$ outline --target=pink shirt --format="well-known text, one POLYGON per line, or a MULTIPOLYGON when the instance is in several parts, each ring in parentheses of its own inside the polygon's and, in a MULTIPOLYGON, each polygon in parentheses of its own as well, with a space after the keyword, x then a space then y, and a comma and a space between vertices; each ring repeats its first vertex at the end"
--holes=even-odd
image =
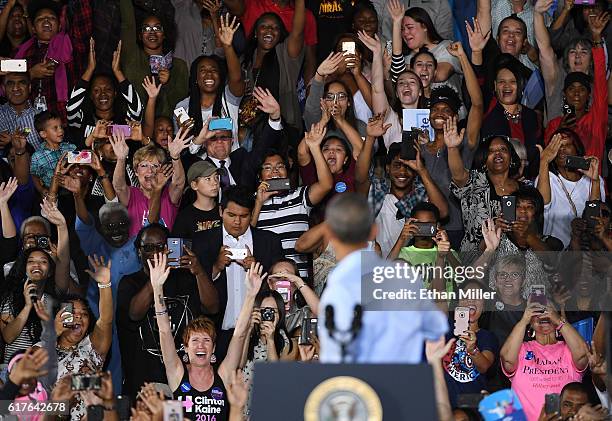
MULTIPOLYGON (((148 220, 149 205, 149 201, 144 195, 139 188, 130 186, 130 199, 127 207, 130 220, 130 229, 129 234, 131 238, 137 235, 140 230, 148 220)), ((165 226, 171 231, 178 212, 178 205, 173 204, 170 199, 168 186, 165 186, 162 192, 161 200, 160 223, 165 226)))
POLYGON ((566 384, 572 382, 581 382, 584 370, 579 370, 575 367, 570 350, 566 343, 561 341, 553 345, 542 345, 533 340, 523 343, 519 351, 518 364, 515 373, 509 374, 504 370, 502 363, 502 370, 512 383, 512 388, 518 396, 528 421, 537 420, 544 404, 546 394, 559 393, 566 384))

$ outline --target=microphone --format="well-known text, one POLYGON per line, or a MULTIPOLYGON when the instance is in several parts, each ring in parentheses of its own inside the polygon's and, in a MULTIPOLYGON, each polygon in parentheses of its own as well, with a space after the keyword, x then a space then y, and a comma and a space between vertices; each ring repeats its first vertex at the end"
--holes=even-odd
POLYGON ((362 327, 362 319, 363 309, 361 305, 357 304, 354 308, 354 313, 352 322, 351 327, 352 338, 355 339, 362 327))
POLYGON ((325 308, 325 326, 328 331, 330 337, 333 337, 333 334, 336 329, 335 330, 334 313, 334 309, 332 305, 327 305, 325 308))

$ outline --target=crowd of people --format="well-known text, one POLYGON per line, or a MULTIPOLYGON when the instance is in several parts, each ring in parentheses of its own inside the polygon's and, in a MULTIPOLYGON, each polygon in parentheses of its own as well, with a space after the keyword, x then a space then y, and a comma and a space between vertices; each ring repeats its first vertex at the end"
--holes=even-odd
MULTIPOLYGON (((451 270, 451 277, 423 276, 422 286, 436 292, 495 292, 495 298, 434 299, 420 317, 365 319, 357 340, 368 357, 347 356, 357 362, 428 362, 434 367, 435 397, 440 420, 479 420, 476 408, 465 405, 462 395, 513 389, 529 421, 604 420, 612 408, 606 373, 606 317, 612 298, 612 229, 607 189, 612 178, 608 107, 612 105, 609 6, 605 0, 425 0, 2 0, 0 4, 1 103, 0 108, 0 400, 70 402, 64 415, 74 419, 162 420, 167 401, 180 401, 187 418, 218 421, 250 419, 256 362, 297 361, 313 364, 341 361, 339 349, 324 324, 326 305, 360 303, 359 255, 367 249, 389 263, 451 270), (470 309, 466 330, 453 332, 455 307, 470 309), (482 276, 460 276, 459 267, 486 267, 482 276), (544 405, 549 394, 559 394, 558 410, 544 405), (379 333, 380 323, 402 334, 379 333)), ((335 314, 348 324, 351 312, 335 314)), ((53 417, 40 412, 33 419, 53 417)))

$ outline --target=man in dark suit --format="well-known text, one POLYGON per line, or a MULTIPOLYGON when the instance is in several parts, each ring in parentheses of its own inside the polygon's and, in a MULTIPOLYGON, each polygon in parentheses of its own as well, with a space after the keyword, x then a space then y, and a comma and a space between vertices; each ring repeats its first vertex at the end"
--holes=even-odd
POLYGON ((253 191, 257 188, 256 181, 259 170, 258 166, 263 159, 265 152, 271 148, 282 149, 281 144, 283 140, 283 129, 279 104, 270 93, 259 89, 256 96, 260 104, 260 109, 268 114, 267 122, 262 122, 259 129, 254 135, 253 147, 250 152, 241 147, 231 152, 233 139, 231 130, 207 130, 209 122, 204 122, 204 127, 200 134, 193 140, 193 144, 190 148, 191 153, 198 153, 202 144, 206 150, 206 160, 213 163, 219 170, 222 193, 229 186, 237 185, 246 187, 253 191))
POLYGON ((246 289, 244 281, 247 268, 255 261, 262 264, 265 273, 277 260, 284 257, 280 237, 272 232, 250 227, 251 216, 254 205, 254 198, 250 191, 240 186, 232 186, 225 191, 221 202, 222 216, 222 226, 208 230, 195 233, 193 237, 193 250, 218 291, 220 310, 216 321, 219 331, 215 353, 219 362, 224 357, 243 303, 246 289))

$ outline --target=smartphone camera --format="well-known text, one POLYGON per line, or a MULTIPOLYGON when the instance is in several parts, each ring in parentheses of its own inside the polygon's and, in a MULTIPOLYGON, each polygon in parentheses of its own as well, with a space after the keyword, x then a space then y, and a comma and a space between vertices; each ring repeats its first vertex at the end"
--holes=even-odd
POLYGON ((269 307, 264 307, 260 309, 262 320, 263 321, 274 321, 275 317, 275 312, 277 311, 273 308, 269 307))
POLYGON ((73 375, 71 379, 71 389, 75 391, 97 390, 101 390, 101 380, 100 376, 96 375, 73 375))

